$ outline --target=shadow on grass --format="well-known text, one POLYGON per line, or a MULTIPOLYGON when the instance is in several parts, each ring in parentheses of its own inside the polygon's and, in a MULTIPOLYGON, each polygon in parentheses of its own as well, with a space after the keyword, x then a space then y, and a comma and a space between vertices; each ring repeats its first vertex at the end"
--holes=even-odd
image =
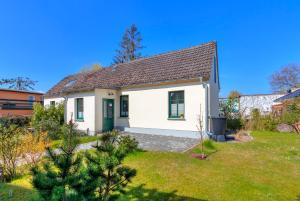
POLYGON ((161 192, 156 189, 149 189, 145 188, 145 184, 138 185, 140 186, 129 188, 130 189, 126 191, 126 193, 120 196, 117 200, 120 201, 127 201, 131 200, 142 201, 207 201, 207 200, 195 198, 188 197, 184 196, 176 195, 177 191, 175 190, 171 192, 161 192))
POLYGON ((32 201, 39 200, 37 192, 36 192, 31 189, 24 188, 16 185, 4 183, 0 183, 0 201, 21 201, 25 200, 32 201))
MULTIPOLYGON (((130 200, 137 201, 209 201, 207 200, 177 195, 176 196, 177 191, 175 190, 171 192, 161 192, 156 189, 149 189, 145 188, 145 183, 136 187, 129 188, 126 193, 121 195, 120 197, 116 195, 111 197, 111 201, 115 200, 122 201, 132 201, 130 200)), ((38 195, 36 191, 18 186, 10 184, 4 184, 0 183, 0 201, 36 201, 40 200, 38 195)))

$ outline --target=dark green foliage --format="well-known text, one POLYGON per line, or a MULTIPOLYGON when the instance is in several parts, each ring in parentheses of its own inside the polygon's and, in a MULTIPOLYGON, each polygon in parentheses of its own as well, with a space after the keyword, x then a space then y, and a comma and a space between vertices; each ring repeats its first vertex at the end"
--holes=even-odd
POLYGON ((116 64, 121 63, 125 63, 131 61, 132 61, 141 57, 141 54, 139 50, 143 48, 143 47, 141 44, 142 39, 141 35, 136 26, 136 25, 132 24, 130 28, 126 29, 126 30, 123 36, 122 40, 120 44, 120 49, 116 50, 116 55, 114 58, 114 63, 116 64))
POLYGON ((241 118, 236 118, 234 119, 227 119, 227 129, 232 130, 238 130, 242 128, 243 126, 243 122, 241 118))
POLYGON ((292 125, 298 122, 299 122, 300 116, 300 111, 299 107, 295 104, 289 104, 286 106, 286 110, 283 113, 281 117, 281 122, 287 124, 292 125))
POLYGON ((38 81, 34 81, 26 77, 27 78, 21 77, 15 77, 17 78, 5 79, 1 79, 0 81, 0 85, 8 85, 9 90, 10 89, 23 90, 33 90, 35 85, 37 82, 38 81))
POLYGON ((84 194, 89 196, 89 200, 98 200, 105 201, 110 199, 112 192, 123 192, 124 187, 127 185, 136 174, 136 170, 122 165, 124 158, 131 152, 137 149, 137 142, 133 139, 128 136, 122 136, 116 131, 112 131, 102 135, 100 140, 95 147, 96 151, 92 153, 88 152, 86 155, 86 164, 87 168, 86 172, 87 174, 84 185, 79 187, 80 194, 84 194))
POLYGON ((64 126, 63 131, 63 144, 59 149, 59 153, 58 153, 50 148, 47 148, 47 160, 43 163, 41 167, 35 167, 32 169, 33 179, 33 185, 38 191, 40 195, 43 200, 58 201, 69 201, 84 200, 82 195, 81 195, 75 190, 76 186, 80 185, 81 180, 82 176, 81 166, 82 158, 80 155, 75 155, 75 151, 77 147, 79 142, 77 136, 79 135, 75 131, 74 124, 70 121, 68 125, 64 126))
POLYGON ((57 139, 61 138, 62 132, 62 125, 64 125, 64 106, 62 103, 55 106, 45 107, 44 108, 41 104, 37 103, 38 104, 34 104, 34 110, 31 122, 32 122, 32 126, 38 131, 47 131, 50 138, 54 140, 57 139))
POLYGON ((25 127, 29 126, 31 120, 30 117, 22 116, 10 116, 6 117, 1 117, 0 120, 0 125, 7 127, 8 126, 12 124, 17 125, 19 127, 25 127))
POLYGON ((220 108, 221 112, 222 115, 227 118, 227 129, 232 130, 238 130, 242 128, 243 124, 241 117, 241 115, 239 109, 239 103, 240 93, 237 91, 231 91, 229 95, 228 94, 228 98, 221 102, 220 108))

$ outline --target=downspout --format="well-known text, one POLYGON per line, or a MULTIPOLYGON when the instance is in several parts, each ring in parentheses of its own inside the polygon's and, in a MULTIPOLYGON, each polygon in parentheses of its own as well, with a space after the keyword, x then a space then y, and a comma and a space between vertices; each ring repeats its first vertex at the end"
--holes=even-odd
POLYGON ((64 120, 66 124, 67 122, 67 105, 68 97, 67 96, 63 96, 64 100, 64 120))
POLYGON ((208 97, 209 99, 208 89, 208 85, 207 83, 203 83, 203 84, 205 91, 205 131, 206 135, 209 131, 208 127, 209 125, 208 121, 209 122, 208 116, 209 118, 209 102, 208 97))
MULTIPOLYGON (((204 131, 207 135, 208 133, 208 112, 209 108, 207 107, 209 107, 208 103, 209 105, 208 96, 208 84, 202 81, 202 77, 200 77, 200 81, 203 85, 203 87, 205 91, 204 95, 205 93, 204 108, 204 116, 205 120, 204 131)), ((201 107, 201 105, 199 106, 201 107)), ((201 110, 201 108, 199 109, 201 110)))

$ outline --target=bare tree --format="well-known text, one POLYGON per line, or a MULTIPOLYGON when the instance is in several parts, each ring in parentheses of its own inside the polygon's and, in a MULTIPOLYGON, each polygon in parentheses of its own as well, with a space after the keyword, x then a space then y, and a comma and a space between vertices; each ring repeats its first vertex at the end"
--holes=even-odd
POLYGON ((116 64, 120 63, 124 63, 137 59, 141 57, 141 53, 140 51, 143 47, 141 44, 142 38, 140 33, 137 28, 135 24, 132 24, 130 28, 127 28, 122 38, 122 40, 120 44, 120 49, 116 50, 116 54, 114 58, 114 63, 116 64))
POLYGON ((27 78, 21 77, 15 77, 17 78, 5 79, 1 79, 0 81, 0 85, 8 85, 8 88, 12 89, 21 90, 29 90, 27 89, 33 90, 35 85, 37 82, 38 81, 34 81, 26 77, 27 78))
POLYGON ((282 68, 278 71, 272 74, 270 78, 270 84, 273 91, 274 92, 285 92, 290 89, 299 85, 300 75, 300 66, 295 64, 290 64, 292 65, 288 65, 282 68))
POLYGON ((203 115, 201 107, 201 104, 200 107, 200 111, 198 119, 198 125, 196 125, 196 126, 198 130, 200 135, 201 155, 200 157, 204 159, 205 157, 206 159, 206 156, 204 152, 204 143, 205 137, 204 126, 203 115))
POLYGON ((93 72, 99 70, 103 68, 101 65, 102 64, 94 63, 96 64, 87 65, 83 66, 80 70, 81 73, 93 72))

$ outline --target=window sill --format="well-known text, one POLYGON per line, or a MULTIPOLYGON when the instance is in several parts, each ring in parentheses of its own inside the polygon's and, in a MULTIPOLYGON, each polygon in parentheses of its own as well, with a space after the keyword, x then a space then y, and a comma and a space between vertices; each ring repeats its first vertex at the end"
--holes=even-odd
POLYGON ((181 121, 185 121, 187 119, 183 118, 168 118, 168 120, 172 120, 181 121))
POLYGON ((122 119, 128 119, 129 117, 128 116, 126 117, 120 116, 117 118, 122 119))
POLYGON ((84 122, 84 119, 77 119, 74 121, 79 122, 84 122))

